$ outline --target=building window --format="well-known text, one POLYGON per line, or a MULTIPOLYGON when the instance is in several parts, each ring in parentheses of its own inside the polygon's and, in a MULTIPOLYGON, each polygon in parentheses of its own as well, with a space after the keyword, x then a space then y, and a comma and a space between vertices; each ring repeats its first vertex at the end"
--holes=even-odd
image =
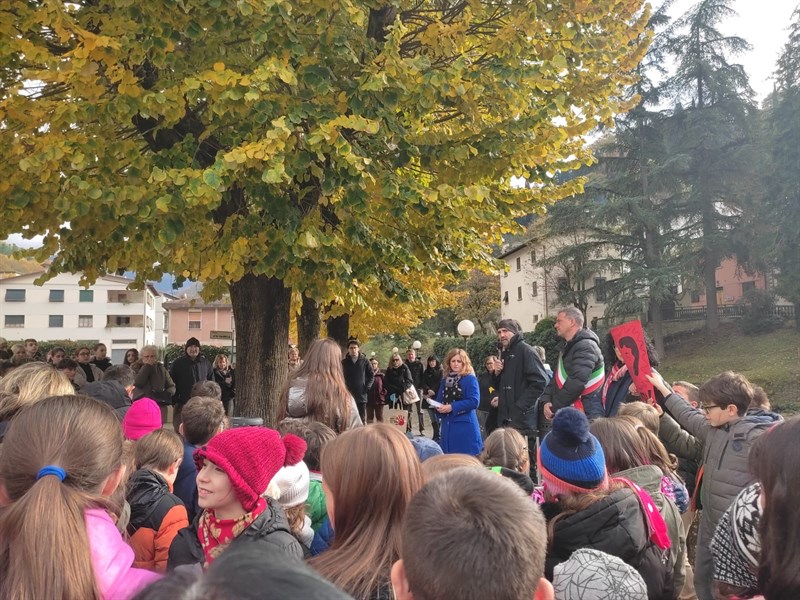
POLYGON ((503 302, 504 304, 508 304, 509 302, 509 295, 508 291, 505 291, 503 297, 503 302))
POLYGON ((516 260, 516 271, 521 271, 521 257, 517 257, 516 260))
POLYGON ((193 330, 198 330, 202 328, 202 310, 198 309, 189 309, 188 314, 188 329, 193 330))
POLYGON ((25 302, 26 290, 22 289, 6 289, 5 300, 7 302, 25 302))
POLYGON ((701 295, 699 291, 692 290, 690 295, 690 299, 691 303, 698 303, 701 301, 700 298, 701 295))
POLYGON ((521 301, 523 298, 522 287, 518 287, 517 290, 518 293, 517 296, 518 301, 521 301))
POLYGON ((570 292, 569 282, 568 278, 564 277, 559 277, 557 280, 557 289, 558 293, 564 294, 570 292))
POLYGON ((532 285, 532 295, 533 297, 537 297, 538 295, 538 282, 533 282, 532 285))
POLYGON ((503 275, 504 277, 508 277, 508 272, 509 271, 505 270, 503 275))
POLYGON ((49 315, 49 328, 63 328, 64 319, 64 315, 49 315))
POLYGON ((534 314, 533 317, 533 324, 538 323, 539 319, 539 315, 538 314, 534 314))
POLYGON ((79 290, 79 302, 93 302, 94 294, 94 290, 79 290))
POLYGON ((531 250, 530 255, 531 263, 532 265, 536 263, 536 252, 535 250, 531 250))
POLYGON ((89 328, 93 327, 93 315, 79 315, 78 320, 78 328, 89 328))
POLYGON ((117 326, 130 326, 131 322, 131 316, 116 316, 108 318, 113 319, 113 323, 117 326))
POLYGON ((756 285, 755 281, 751 281, 747 282, 743 282, 742 285, 742 294, 744 295, 751 291, 752 291, 756 289, 756 285))
POLYGON ((51 289, 49 292, 49 302, 64 302, 64 290, 51 289))
POLYGON ((4 323, 6 328, 21 328, 25 326, 25 315, 5 315, 5 321, 4 323))
POLYGON ((595 278, 595 286, 594 292, 595 298, 597 302, 605 302, 607 299, 606 278, 595 278))

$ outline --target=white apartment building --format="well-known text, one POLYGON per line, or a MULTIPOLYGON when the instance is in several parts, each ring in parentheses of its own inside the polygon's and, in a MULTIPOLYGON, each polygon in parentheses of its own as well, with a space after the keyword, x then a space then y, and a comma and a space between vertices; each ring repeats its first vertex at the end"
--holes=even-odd
POLYGON ((12 342, 31 337, 40 341, 55 340, 70 340, 84 342, 101 342, 107 345, 109 356, 114 364, 122 364, 127 348, 140 348, 146 344, 164 345, 168 328, 162 302, 174 298, 160 293, 150 284, 143 290, 127 289, 134 280, 112 275, 101 276, 89 289, 79 286, 82 273, 60 274, 40 286, 33 283, 42 273, 32 273, 0 280, 0 336, 12 342))
MULTIPOLYGON (((515 319, 520 323, 525 331, 531 331, 539 320, 549 316, 555 316, 564 305, 558 302, 557 286, 564 284, 563 272, 556 266, 547 267, 541 266, 540 262, 547 257, 548 249, 553 247, 554 240, 532 240, 512 247, 500 256, 506 263, 506 270, 501 275, 501 317, 515 319)), ((595 317, 603 318, 606 306, 603 285, 611 276, 607 273, 597 273, 593 280, 586 282, 586 288, 595 288, 591 295, 586 317, 589 322, 595 317)))

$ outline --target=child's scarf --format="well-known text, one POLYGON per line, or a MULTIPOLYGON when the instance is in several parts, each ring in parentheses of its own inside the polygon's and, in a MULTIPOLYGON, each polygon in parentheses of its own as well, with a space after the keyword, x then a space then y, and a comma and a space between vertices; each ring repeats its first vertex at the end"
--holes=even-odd
POLYGON ((213 510, 205 510, 199 520, 198 527, 198 536, 205 558, 204 566, 208 567, 230 544, 233 540, 245 531, 267 508, 267 501, 262 496, 252 511, 234 519, 218 519, 214 514, 213 510))

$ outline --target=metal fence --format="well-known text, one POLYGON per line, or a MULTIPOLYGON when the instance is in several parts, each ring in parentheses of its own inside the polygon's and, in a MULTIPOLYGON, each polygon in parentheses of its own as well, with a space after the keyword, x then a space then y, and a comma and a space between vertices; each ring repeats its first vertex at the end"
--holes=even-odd
MULTIPOLYGON (((706 318, 707 306, 699 307, 671 307, 663 311, 663 318, 666 320, 700 320, 706 318)), ((719 317, 743 317, 745 308, 743 305, 725 305, 717 307, 717 312, 719 317)), ((774 315, 777 316, 790 319, 795 317, 795 309, 794 305, 780 305, 774 307, 774 315)))

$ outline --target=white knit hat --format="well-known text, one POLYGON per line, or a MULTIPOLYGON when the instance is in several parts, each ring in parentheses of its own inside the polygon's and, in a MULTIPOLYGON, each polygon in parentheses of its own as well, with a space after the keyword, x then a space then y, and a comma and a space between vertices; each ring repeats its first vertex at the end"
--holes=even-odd
POLYGON ((647 600, 647 589, 641 575, 633 568, 617 557, 593 549, 583 548, 574 552, 568 560, 554 567, 553 587, 555 600, 647 600))
POLYGON ((296 506, 305 503, 309 495, 310 475, 308 468, 304 462, 302 461, 296 464, 282 467, 272 480, 272 484, 277 485, 280 491, 278 502, 285 508, 296 506))

